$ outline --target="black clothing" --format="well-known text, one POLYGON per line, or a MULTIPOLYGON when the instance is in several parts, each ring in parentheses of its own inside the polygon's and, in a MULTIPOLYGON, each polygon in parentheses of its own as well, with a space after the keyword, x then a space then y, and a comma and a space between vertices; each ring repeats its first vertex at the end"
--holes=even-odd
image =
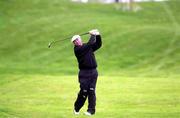
POLYGON ((90 40, 89 39, 88 43, 84 44, 81 46, 75 46, 74 49, 75 57, 76 55, 79 65, 79 69, 80 69, 78 77, 79 79, 80 87, 80 91, 79 91, 77 99, 74 104, 74 108, 77 112, 81 109, 85 102, 88 96, 88 109, 87 111, 92 114, 95 114, 96 99, 96 95, 95 92, 97 79, 98 77, 98 73, 96 69, 97 65, 95 57, 94 52, 101 47, 102 43, 101 41, 101 37, 100 35, 94 36, 96 35, 91 35, 90 40))
POLYGON ((95 69, 91 69, 93 70, 80 70, 79 75, 80 90, 78 94, 78 97, 74 105, 75 109, 77 112, 81 109, 85 102, 88 96, 88 110, 86 110, 92 114, 95 114, 96 99, 95 88, 96 90, 96 85, 98 74, 97 70, 95 69))
POLYGON ((101 40, 101 36, 100 35, 94 36, 96 35, 93 35, 89 38, 91 39, 87 42, 89 43, 84 44, 81 46, 75 46, 74 49, 75 57, 76 55, 79 65, 79 69, 95 69, 97 66, 96 60, 93 52, 100 48, 102 44, 101 40))

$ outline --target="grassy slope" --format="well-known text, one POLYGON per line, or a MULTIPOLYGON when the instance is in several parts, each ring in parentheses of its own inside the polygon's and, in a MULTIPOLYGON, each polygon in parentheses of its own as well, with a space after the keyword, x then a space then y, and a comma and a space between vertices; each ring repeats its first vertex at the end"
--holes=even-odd
MULTIPOLYGON (((115 9, 115 5, 83 4, 77 4, 65 2, 64 1, 60 2, 53 0, 49 2, 48 0, 40 1, 33 0, 31 1, 25 1, 18 0, 14 1, 1 1, 0 16, 1 14, 0 36, 1 34, 0 41, 1 41, 0 52, 1 57, 0 60, 0 73, 35 73, 58 74, 75 74, 77 70, 77 63, 72 51, 73 47, 68 41, 56 45, 51 49, 46 48, 49 41, 65 37, 72 34, 88 31, 89 29, 98 28, 102 33, 103 40, 104 44, 102 49, 97 52, 97 57, 100 71, 104 74, 113 74, 120 73, 125 75, 139 73, 146 75, 167 75, 178 74, 179 64, 179 42, 179 32, 180 30, 178 24, 180 22, 179 13, 180 9, 178 7, 179 2, 165 3, 161 4, 157 3, 145 4, 141 4, 143 10, 137 13, 125 12, 115 9)), ((86 39, 89 37, 83 37, 86 39)))

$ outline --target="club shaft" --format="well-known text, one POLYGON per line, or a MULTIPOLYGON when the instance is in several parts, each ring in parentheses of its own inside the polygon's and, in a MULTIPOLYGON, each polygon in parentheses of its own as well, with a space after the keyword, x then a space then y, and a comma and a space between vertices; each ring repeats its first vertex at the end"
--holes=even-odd
MULTIPOLYGON (((63 41, 69 39, 73 38, 71 37, 73 36, 69 37, 68 37, 64 39, 53 41, 49 44, 49 47, 53 44, 57 42, 63 41)), ((80 34, 80 36, 86 35, 90 33, 87 32, 85 33, 80 34)))

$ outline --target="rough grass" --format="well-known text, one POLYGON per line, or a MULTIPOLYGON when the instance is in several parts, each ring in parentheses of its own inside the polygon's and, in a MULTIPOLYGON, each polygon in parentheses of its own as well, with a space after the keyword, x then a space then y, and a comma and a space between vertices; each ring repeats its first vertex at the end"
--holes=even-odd
MULTIPOLYGON (((1 18, 0 33, 1 37, 0 38, 1 43, 0 48, 0 73, 11 73, 44 74, 50 73, 52 74, 71 75, 76 74, 77 66, 76 60, 73 53, 73 47, 69 41, 62 42, 53 46, 51 50, 47 48, 48 43, 53 40, 61 39, 70 35, 85 32, 93 28, 97 28, 101 31, 103 39, 103 48, 96 53, 100 71, 104 74, 114 73, 115 74, 125 71, 128 73, 131 71, 143 70, 143 74, 151 74, 155 72, 170 75, 178 74, 180 58, 179 51, 180 53, 179 27, 180 19, 178 1, 154 3, 142 3, 138 5, 142 7, 142 10, 138 12, 125 12, 116 9, 117 5, 85 4, 71 3, 67 1, 45 0, 41 1, 35 0, 28 1, 17 0, 13 1, 0 1, 1 6, 0 11, 1 18)), ((88 37, 86 36, 82 38, 87 41, 88 37)))

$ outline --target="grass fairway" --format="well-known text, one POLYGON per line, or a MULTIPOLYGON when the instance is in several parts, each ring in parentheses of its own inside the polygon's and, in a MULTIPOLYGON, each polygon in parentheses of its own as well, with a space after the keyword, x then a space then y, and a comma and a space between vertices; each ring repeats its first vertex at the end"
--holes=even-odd
MULTIPOLYGON (((180 80, 176 78, 162 78, 134 77, 100 76, 98 81, 97 88, 97 113, 93 118, 176 118, 180 117, 180 80)), ((0 81, 0 117, 5 118, 71 118, 75 117, 72 113, 73 107, 73 103, 76 98, 78 87, 77 76, 59 76, 37 75, 7 75, 4 79, 0 81)), ((86 118, 82 113, 78 118, 86 118)), ((86 111, 87 105, 80 111, 86 111)))

